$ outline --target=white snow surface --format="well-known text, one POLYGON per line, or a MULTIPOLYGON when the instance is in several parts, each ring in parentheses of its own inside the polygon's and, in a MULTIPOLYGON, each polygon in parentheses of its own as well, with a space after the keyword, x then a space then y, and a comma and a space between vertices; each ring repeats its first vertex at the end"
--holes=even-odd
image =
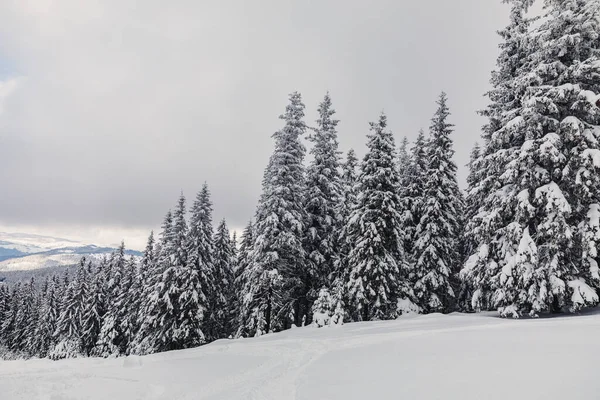
POLYGON ((496 313, 411 316, 394 321, 358 323, 329 328, 305 327, 252 339, 223 340, 195 349, 138 357, 99 359, 4 361, 0 361, 0 396, 1 400, 70 399, 109 399, 113 400, 152 399, 186 400, 199 399, 227 400, 244 399, 278 400, 431 399, 545 399, 593 399, 600 393, 596 355, 600 354, 600 310, 593 310, 574 316, 515 320, 498 318, 496 313))

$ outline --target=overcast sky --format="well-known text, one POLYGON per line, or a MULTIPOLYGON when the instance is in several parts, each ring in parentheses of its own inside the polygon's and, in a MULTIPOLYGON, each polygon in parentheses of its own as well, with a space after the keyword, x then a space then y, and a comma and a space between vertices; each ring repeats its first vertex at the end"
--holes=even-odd
POLYGON ((240 229, 254 213, 263 171, 273 146, 271 134, 282 126, 278 117, 284 110, 289 92, 300 91, 307 107, 307 122, 313 123, 319 101, 329 90, 340 121, 339 138, 343 152, 353 147, 362 157, 369 123, 384 109, 398 143, 404 134, 412 141, 421 127, 427 128, 441 89, 448 93, 455 133, 456 160, 463 183, 470 148, 478 138, 483 121, 475 112, 486 105, 484 95, 498 53, 496 32, 508 21, 508 8, 498 0, 393 0, 379 1, 275 0, 269 1, 143 0, 4 0, 0 2, 0 230, 56 235, 101 244, 116 244, 122 237, 130 247, 142 248, 150 229, 156 228, 183 189, 189 204, 205 180, 210 185, 215 205, 215 221, 225 217, 231 227, 240 229))

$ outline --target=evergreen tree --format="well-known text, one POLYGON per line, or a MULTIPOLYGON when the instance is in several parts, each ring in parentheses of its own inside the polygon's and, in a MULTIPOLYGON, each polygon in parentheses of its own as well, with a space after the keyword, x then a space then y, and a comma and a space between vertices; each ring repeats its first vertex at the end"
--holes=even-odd
POLYGON ((235 253, 232 241, 230 237, 228 228, 224 218, 219 224, 214 237, 214 249, 215 281, 218 295, 216 307, 217 313, 216 315, 218 324, 218 337, 225 338, 231 335, 233 329, 231 325, 232 319, 234 300, 234 286, 233 267, 235 260, 235 253))
POLYGON ((146 351, 162 351, 194 347, 203 343, 205 339, 201 327, 207 301, 202 289, 198 271, 188 259, 188 254, 187 238, 188 230, 185 218, 185 197, 181 195, 173 217, 172 226, 165 226, 159 261, 163 270, 152 297, 147 314, 148 321, 141 331, 149 335, 142 347, 146 351))
MULTIPOLYGON (((425 194, 425 185, 427 177, 427 165, 426 144, 424 132, 421 130, 412 148, 405 174, 402 178, 401 183, 402 188, 400 192, 402 205, 402 222, 404 229, 404 236, 403 241, 405 253, 411 266, 411 272, 414 268, 416 260, 416 255, 414 251, 414 246, 417 239, 416 234, 417 227, 423 214, 425 194)), ((414 280, 414 270, 410 277, 414 280)))
POLYGON ((52 280, 47 280, 45 294, 42 298, 40 309, 38 322, 35 331, 33 341, 33 353, 39 357, 46 357, 55 344, 54 334, 56 330, 59 316, 58 311, 58 300, 56 296, 56 283, 52 280))
POLYGON ((80 262, 75 279, 70 282, 56 326, 54 337, 57 346, 53 351, 52 358, 61 358, 75 354, 81 353, 81 343, 83 339, 82 330, 83 317, 86 303, 90 295, 86 266, 86 260, 84 256, 80 262), (69 347, 68 354, 63 354, 63 348, 69 347))
POLYGON ((286 329, 293 323, 301 325, 308 312, 308 289, 305 284, 308 271, 305 267, 305 253, 302 242, 306 217, 304 207, 305 180, 303 163, 305 149, 299 138, 306 132, 306 126, 303 120, 304 114, 304 105, 298 92, 290 94, 290 102, 281 118, 286 122, 284 128, 274 134, 275 142, 275 150, 271 157, 263 179, 263 190, 257 211, 254 235, 254 244, 243 296, 244 300, 242 312, 244 316, 243 330, 258 335, 274 330, 286 329))
POLYGON ((401 186, 400 189, 401 197, 405 189, 408 182, 408 175, 411 158, 408 147, 409 143, 406 135, 402 140, 400 145, 398 149, 398 166, 401 186))
POLYGON ((110 274, 106 286, 106 310, 97 343, 97 347, 93 350, 96 354, 106 357, 112 355, 118 355, 122 354, 124 338, 121 326, 123 315, 121 304, 118 300, 121 296, 123 275, 126 274, 126 267, 125 246, 123 241, 120 246, 112 255, 108 267, 110 274))
POLYGON ((215 267, 213 258, 214 252, 212 214, 213 210, 208 185, 204 183, 193 204, 191 210, 190 227, 187 239, 187 250, 189 267, 194 269, 198 276, 200 283, 201 293, 201 298, 206 298, 207 303, 204 317, 203 330, 205 336, 207 340, 213 340, 219 338, 219 315, 221 311, 219 308, 220 303, 218 300, 220 296, 217 287, 215 267))
POLYGON ((245 320, 246 316, 243 309, 244 295, 244 290, 249 277, 251 261, 251 253, 253 246, 253 226, 252 221, 249 221, 244 230, 241 237, 240 245, 235 265, 234 271, 235 316, 234 314, 236 330, 235 337, 244 337, 249 335, 249 332, 245 330, 245 320))
MULTIPOLYGON (((600 88, 598 84, 598 2, 578 0, 557 1, 547 0, 548 14, 533 36, 523 29, 520 49, 526 56, 513 75, 503 76, 504 80, 496 86, 516 99, 510 105, 500 101, 495 107, 508 109, 498 121, 485 152, 495 155, 486 157, 487 169, 505 167, 505 171, 497 179, 498 191, 485 197, 481 209, 480 245, 470 258, 462 275, 476 287, 472 302, 477 308, 489 304, 506 316, 536 315, 542 312, 578 309, 598 303, 598 296, 594 288, 599 280, 596 256, 598 218, 597 214, 599 182, 596 177, 600 163, 597 164, 599 112, 596 102, 600 88), (510 150, 496 144, 509 139, 511 144, 510 150)), ((522 16, 527 4, 514 2, 510 27, 528 25, 522 16)), ((502 57, 499 63, 501 72, 514 65, 502 57)), ((507 44, 515 40, 507 38, 507 44)))
POLYGON ((308 137, 314 144, 311 152, 313 159, 307 170, 307 184, 306 203, 305 207, 307 215, 305 243, 308 271, 306 286, 308 290, 309 303, 316 298, 318 290, 323 286, 329 286, 333 278, 334 266, 339 256, 337 237, 341 222, 339 206, 342 196, 337 133, 336 127, 339 121, 333 118, 335 111, 332 107, 331 97, 327 93, 318 110, 319 114, 316 130, 308 137))
POLYGON ((153 238, 152 234, 149 239, 142 262, 142 269, 145 265, 147 269, 146 283, 143 296, 144 297, 140 312, 139 319, 140 328, 137 333, 133 347, 133 352, 137 354, 146 354, 158 351, 159 346, 157 333, 161 328, 163 315, 169 311, 168 304, 163 296, 162 298, 164 273, 169 265, 170 259, 169 253, 172 248, 171 242, 173 241, 173 216, 171 211, 168 211, 164 218, 160 235, 160 240, 152 250, 153 238))
POLYGON ((454 153, 451 135, 453 125, 448 122, 449 111, 446 94, 442 93, 437 103, 438 107, 430 128, 431 136, 427 146, 427 179, 425 185, 423 212, 416 230, 416 241, 414 246, 415 276, 414 292, 418 299, 420 307, 427 312, 436 312, 449 311, 454 302, 455 293, 451 283, 454 274, 457 273, 460 260, 459 248, 461 235, 462 196, 456 178, 456 165, 452 160, 454 153))
POLYGON ((403 233, 401 224, 400 203, 398 192, 399 179, 397 166, 396 151, 392 134, 387 128, 387 118, 383 113, 377 123, 371 123, 371 133, 368 137, 368 151, 363 160, 358 183, 358 199, 345 230, 346 239, 352 244, 348 258, 350 270, 347 284, 350 306, 354 308, 355 317, 359 320, 376 320, 394 318, 397 314, 398 299, 406 297, 408 290, 405 284, 405 280, 408 273, 402 242, 403 233))
POLYGON ((81 350, 82 354, 89 356, 93 354, 94 349, 99 337, 106 308, 106 296, 105 287, 106 283, 104 279, 104 271, 98 268, 92 268, 91 261, 88 265, 89 289, 87 297, 85 298, 81 324, 81 350))

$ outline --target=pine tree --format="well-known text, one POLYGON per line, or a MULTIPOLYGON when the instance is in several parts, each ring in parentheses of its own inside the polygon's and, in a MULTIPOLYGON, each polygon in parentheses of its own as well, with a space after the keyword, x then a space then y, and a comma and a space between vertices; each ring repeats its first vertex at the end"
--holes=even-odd
POLYGON ((122 354, 124 338, 121 324, 123 315, 119 300, 121 295, 123 275, 126 273, 126 267, 125 246, 123 241, 120 246, 112 255, 108 267, 110 273, 106 285, 106 311, 94 353, 104 357, 122 354))
POLYGON ((306 217, 303 205, 304 203, 305 183, 303 161, 306 150, 299 139, 306 131, 304 120, 304 107, 299 93, 295 92, 290 95, 290 101, 282 118, 285 122, 284 128, 274 134, 275 150, 271 157, 263 179, 263 190, 257 211, 254 235, 254 244, 244 292, 244 301, 242 313, 244 317, 244 330, 253 334, 267 333, 272 330, 286 329, 293 323, 301 325, 308 312, 307 288, 305 284, 308 271, 305 267, 305 253, 302 242, 306 217))
POLYGON ((309 269, 308 280, 305 284, 308 290, 309 303, 315 299, 320 288, 331 285, 335 264, 339 256, 338 243, 337 237, 341 223, 339 206, 342 196, 337 133, 336 127, 339 121, 333 118, 335 111, 332 107, 331 97, 327 93, 318 110, 319 114, 316 130, 308 137, 314 144, 311 152, 313 159, 307 170, 307 188, 305 209, 307 213, 305 247, 309 269))
MULTIPOLYGON (((417 256, 414 252, 414 246, 417 239, 416 234, 417 227, 423 214, 425 193, 425 185, 427 177, 427 165, 426 144, 424 132, 421 130, 411 150, 408 165, 400 185, 404 188, 400 191, 402 206, 402 224, 404 228, 404 236, 403 241, 405 253, 413 271, 417 256)), ((411 278, 414 279, 413 272, 411 272, 411 278)))
POLYGON ((597 127, 600 123, 597 102, 599 67, 597 60, 598 2, 578 0, 557 1, 547 0, 548 14, 533 36, 524 27, 530 24, 523 16, 527 4, 513 2, 511 25, 507 31, 516 31, 522 35, 517 46, 514 37, 505 37, 507 43, 499 61, 500 71, 510 71, 514 74, 498 74, 497 92, 511 95, 514 100, 511 104, 492 98, 495 109, 502 109, 503 113, 490 114, 490 120, 495 123, 493 133, 483 132, 493 139, 485 146, 487 170, 505 168, 494 183, 500 188, 495 193, 485 196, 481 210, 480 244, 466 265, 462 275, 476 288, 472 301, 477 308, 489 304, 500 311, 501 315, 517 317, 524 313, 536 315, 542 312, 578 309, 598 303, 598 296, 594 288, 599 280, 596 256, 598 218, 597 214, 599 182, 596 177, 599 166, 594 155, 598 152, 597 127), (527 56, 519 58, 519 64, 504 56, 515 52, 514 47, 527 56), (510 139, 511 148, 501 145, 510 139))
POLYGON ((139 283, 138 267, 134 257, 130 255, 130 258, 126 261, 120 285, 118 296, 115 301, 115 306, 118 311, 119 329, 122 336, 119 346, 119 350, 121 354, 130 354, 138 327, 137 324, 138 304, 136 300, 140 297, 141 291, 141 287, 139 283))
POLYGON ((513 224, 513 208, 517 206, 516 200, 520 191, 518 186, 513 184, 507 170, 516 157, 519 148, 524 142, 524 134, 519 132, 519 112, 526 89, 525 80, 520 79, 529 75, 529 60, 533 49, 532 38, 529 32, 531 21, 525 16, 532 0, 512 0, 511 5, 510 24, 499 33, 503 40, 501 51, 497 61, 498 69, 493 72, 491 82, 494 88, 487 94, 491 101, 490 105, 480 113, 489 120, 484 127, 482 137, 484 143, 478 163, 478 178, 470 192, 480 197, 479 212, 466 225, 466 236, 476 239, 477 249, 471 252, 461 274, 463 281, 474 290, 471 302, 472 308, 476 310, 495 308, 510 304, 512 300, 502 291, 496 292, 499 287, 501 272, 504 265, 511 265, 514 261, 520 240, 519 235, 512 235, 517 225, 513 224))
POLYGON ((245 330, 245 318, 247 317, 244 313, 243 305, 244 301, 244 289, 249 278, 251 261, 251 253, 253 246, 253 222, 249 221, 242 234, 239 249, 237 253, 237 258, 235 264, 234 273, 235 315, 234 315, 236 331, 235 337, 244 337, 249 335, 249 332, 245 330))
POLYGON ((34 335, 34 342, 33 346, 34 354, 42 358, 46 357, 55 344, 54 334, 56 330, 59 316, 58 311, 58 300, 56 296, 56 280, 47 280, 45 294, 42 298, 38 322, 34 335))
POLYGON ((94 349, 99 337, 106 308, 106 283, 104 279, 104 272, 99 268, 93 268, 91 262, 88 263, 89 291, 84 303, 81 326, 81 350, 82 354, 89 356, 93 354, 94 349))
POLYGON ((162 316, 169 311, 167 300, 162 295, 164 287, 163 283, 164 273, 169 265, 170 261, 170 251, 172 247, 171 243, 173 239, 173 216, 171 211, 168 211, 164 218, 160 235, 160 240, 152 250, 153 234, 149 238, 142 262, 142 269, 145 265, 147 269, 146 283, 143 296, 144 298, 139 317, 140 328, 137 333, 133 347, 133 352, 137 354, 145 354, 152 353, 159 350, 160 343, 159 342, 160 337, 158 332, 162 329, 162 316))
POLYGON ((416 240, 414 250, 415 258, 415 279, 414 290, 421 308, 426 312, 438 312, 449 311, 454 302, 455 293, 451 283, 453 276, 458 270, 460 259, 459 249, 461 233, 462 198, 456 176, 457 166, 452 160, 453 153, 451 134, 453 125, 448 122, 449 111, 446 94, 442 93, 437 103, 438 107, 430 126, 431 136, 427 146, 427 177, 424 196, 423 213, 416 231, 416 240))
MULTIPOLYGON (((173 217, 172 226, 165 226, 159 261, 163 270, 150 302, 147 314, 148 321, 142 328, 142 332, 147 333, 148 337, 142 347, 146 351, 162 351, 194 347, 203 343, 205 339, 201 327, 206 308, 207 299, 203 292, 199 276, 199 271, 190 263, 187 243, 188 230, 185 218, 185 199, 182 193, 173 217)), ((168 222, 169 216, 164 222, 168 222)))
POLYGON ((202 293, 200 298, 206 298, 207 303, 204 317, 203 332, 207 340, 213 340, 219 338, 219 319, 218 315, 220 312, 218 299, 220 295, 217 288, 213 255, 214 251, 213 235, 212 214, 213 210, 208 185, 204 183, 193 204, 191 210, 190 227, 187 242, 188 263, 190 268, 193 268, 197 273, 202 293))
POLYGON ((218 325, 218 338, 225 338, 231 335, 233 329, 231 325, 232 319, 234 300, 234 284, 233 267, 235 260, 235 253, 232 241, 230 237, 228 228, 224 218, 219 224, 213 240, 214 245, 215 281, 218 295, 216 307, 217 312, 216 316, 218 325))
POLYGON ((397 166, 396 151, 392 134, 387 128, 387 118, 383 113, 377 123, 371 123, 371 133, 368 137, 368 151, 363 160, 358 183, 358 199, 345 230, 348 242, 352 244, 348 258, 350 270, 347 284, 350 306, 354 308, 355 317, 359 320, 377 320, 393 318, 397 315, 398 299, 407 297, 408 292, 405 282, 408 271, 403 249, 402 239, 403 235, 401 223, 400 200, 398 193, 399 178, 397 166))
POLYGON ((55 359, 75 356, 83 351, 81 344, 83 339, 82 328, 83 319, 86 303, 90 295, 86 266, 86 260, 84 256, 80 262, 75 279, 72 280, 68 286, 54 334, 54 338, 56 345, 52 351, 50 356, 55 359))
POLYGON ((406 135, 402 140, 400 145, 398 149, 398 166, 401 185, 402 185, 400 189, 401 196, 406 187, 406 183, 408 182, 408 175, 411 158, 409 151, 409 143, 406 135))

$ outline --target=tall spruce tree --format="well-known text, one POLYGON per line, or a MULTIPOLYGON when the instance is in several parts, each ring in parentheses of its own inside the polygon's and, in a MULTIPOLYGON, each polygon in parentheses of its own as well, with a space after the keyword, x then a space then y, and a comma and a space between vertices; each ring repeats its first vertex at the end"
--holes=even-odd
POLYGON ((469 193, 480 197, 479 212, 466 224, 466 236, 476 240, 477 249, 471 252, 461 273, 463 281, 474 289, 471 305, 474 310, 500 308, 504 311, 504 306, 511 304, 512 300, 500 289, 500 280, 501 272, 505 265, 512 266, 518 247, 520 238, 514 234, 513 212, 520 189, 507 173, 525 139, 524 133, 518 129, 519 113, 526 89, 526 78, 530 67, 529 62, 533 48, 533 39, 529 32, 532 21, 525 16, 533 0, 513 0, 506 2, 511 5, 510 24, 499 33, 503 40, 497 63, 498 69, 492 73, 491 81, 493 88, 487 94, 491 103, 481 114, 489 120, 483 129, 482 138, 484 143, 478 163, 478 178, 469 193))
POLYGON ((218 324, 218 338, 224 338, 228 337, 233 334, 232 322, 234 310, 234 282, 233 268, 235 260, 235 251, 225 219, 223 219, 219 224, 215 233, 214 240, 214 251, 215 281, 218 295, 216 320, 218 324))
POLYGON ((285 121, 285 126, 273 135, 275 142, 275 148, 263 177, 263 190, 257 210, 254 231, 254 244, 244 290, 242 312, 244 316, 243 330, 258 335, 271 331, 289 328, 293 322, 299 326, 309 311, 306 282, 308 272, 306 268, 306 255, 302 245, 306 216, 304 208, 305 179, 303 161, 305 154, 305 148, 299 139, 306 131, 304 120, 304 106, 299 93, 295 92, 290 95, 290 102, 286 108, 286 113, 279 118, 285 121))
POLYGON ((107 357, 113 355, 119 355, 123 353, 125 340, 121 325, 123 317, 122 300, 122 285, 123 275, 126 274, 126 264, 125 245, 122 241, 120 247, 111 255, 107 270, 111 274, 107 276, 106 289, 106 311, 94 353, 100 356, 107 357))
POLYGON ((404 250, 411 267, 411 279, 414 279, 414 264, 418 255, 414 251, 414 247, 416 240, 416 231, 423 213, 425 193, 425 185, 427 177, 427 166, 426 143, 424 132, 421 129, 412 148, 407 168, 405 174, 401 183, 403 188, 400 193, 402 205, 402 221, 404 229, 404 250))
POLYGON ((415 255, 415 278, 414 290, 420 306, 425 312, 434 312, 449 311, 454 302, 455 294, 451 284, 453 274, 458 272, 460 257, 459 249, 461 230, 462 197, 456 178, 457 167, 452 158, 454 154, 451 136, 453 126, 448 121, 449 113, 446 94, 442 93, 437 103, 438 108, 432 120, 429 139, 426 150, 427 158, 427 165, 423 207, 423 212, 415 233, 416 240, 413 251, 415 255))
POLYGON ((408 272, 402 242, 403 237, 398 190, 399 178, 395 145, 392 134, 387 128, 387 118, 383 113, 377 123, 371 123, 371 133, 368 137, 368 151, 363 160, 358 181, 358 199, 345 230, 346 240, 352 244, 348 258, 349 271, 347 285, 350 306, 354 310, 353 315, 359 320, 377 320, 395 318, 398 310, 398 300, 407 297, 406 276, 408 272))
POLYGON ((203 293, 198 271, 189 260, 189 248, 186 241, 188 230, 185 218, 185 199, 182 193, 173 216, 173 224, 164 235, 166 239, 161 250, 163 254, 162 259, 164 269, 154 295, 155 301, 151 304, 150 319, 152 328, 150 334, 150 345, 153 350, 160 351, 179 349, 194 347, 204 343, 205 339, 201 326, 206 309, 207 298, 203 293))
POLYGON ((310 152, 314 158, 307 169, 307 188, 305 209, 307 214, 305 242, 305 247, 307 258, 308 273, 306 285, 308 289, 308 295, 311 304, 316 298, 319 290, 323 287, 329 287, 332 282, 335 264, 339 256, 338 242, 337 238, 341 224, 339 204, 342 199, 342 189, 340 171, 337 132, 336 128, 339 121, 333 118, 335 114, 329 93, 327 93, 324 99, 320 104, 318 110, 319 116, 316 129, 309 137, 314 145, 310 152))
MULTIPOLYGON (((536 315, 542 312, 578 309, 598 303, 597 286, 599 277, 596 256, 598 215, 598 187, 597 171, 600 166, 597 162, 599 113, 597 101, 600 88, 596 79, 599 75, 597 34, 599 26, 597 1, 561 1, 547 0, 546 5, 548 12, 544 21, 534 34, 524 31, 520 44, 523 53, 527 55, 512 75, 507 76, 498 87, 512 95, 515 101, 508 106, 502 102, 495 106, 508 108, 492 136, 490 147, 498 154, 496 142, 510 138, 512 147, 503 152, 505 163, 496 162, 507 169, 498 179, 499 193, 486 196, 482 208, 482 239, 477 251, 470 257, 462 275, 477 288, 472 299, 475 306, 488 303, 503 315, 517 317, 525 313, 536 315)), ((511 26, 517 25, 528 4, 513 2, 511 26)), ((508 70, 511 63, 500 63, 500 70, 508 70)))
POLYGON ((241 235, 240 246, 237 255, 234 272, 235 316, 234 314, 236 331, 235 334, 236 337, 245 337, 249 335, 245 325, 247 316, 244 312, 244 292, 247 282, 250 277, 251 254, 254 242, 253 233, 253 224, 250 220, 241 235))
POLYGON ((213 210, 208 184, 204 183, 201 190, 197 195, 191 209, 191 214, 189 232, 187 239, 188 266, 196 271, 200 282, 201 293, 200 297, 202 302, 208 301, 204 314, 203 333, 208 341, 219 338, 219 328, 220 300, 221 295, 217 287, 215 272, 212 215, 213 210))

